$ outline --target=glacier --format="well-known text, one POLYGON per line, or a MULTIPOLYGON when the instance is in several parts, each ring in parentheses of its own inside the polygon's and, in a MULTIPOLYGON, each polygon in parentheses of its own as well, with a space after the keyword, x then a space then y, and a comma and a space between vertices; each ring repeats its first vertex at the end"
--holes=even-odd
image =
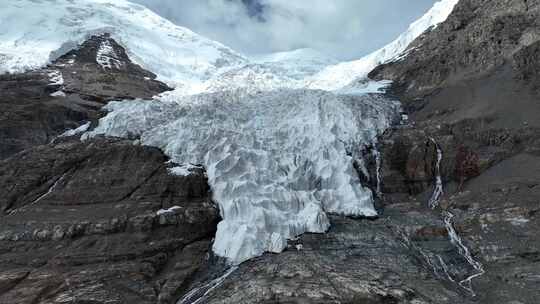
POLYGON ((336 94, 320 90, 296 89, 283 89, 253 94, 243 94, 227 91, 166 100, 114 102, 105 107, 110 112, 88 136, 105 135, 124 137, 139 137, 142 144, 161 148, 176 163, 187 163, 206 167, 214 199, 219 204, 222 220, 219 224, 214 246, 215 253, 238 263, 268 251, 280 252, 286 248, 287 240, 306 232, 324 233, 329 227, 327 212, 360 216, 376 216, 371 191, 362 186, 352 163, 362 155, 362 150, 389 126, 399 111, 399 104, 377 94, 353 95, 336 94))
MULTIPOLYGON (((107 113, 93 130, 85 130, 80 139, 84 140, 100 135, 139 139, 137 143, 161 148, 177 166, 170 170, 171 174, 189 175, 192 167, 205 166, 214 201, 219 207, 222 220, 219 224, 213 248, 216 254, 225 258, 234 265, 267 252, 281 252, 287 247, 287 240, 307 232, 323 233, 330 227, 328 213, 371 217, 377 215, 371 190, 362 185, 354 164, 362 164, 362 150, 376 143, 377 137, 399 118, 400 104, 380 93, 390 82, 373 82, 366 75, 379 64, 406 56, 409 44, 426 30, 445 20, 458 0, 441 0, 393 43, 359 60, 343 63, 308 49, 249 58, 187 29, 175 25, 141 6, 122 0, 38 1, 0 2, 0 24, 5 30, 0 33, 0 72, 19 72, 44 66, 93 34, 107 33, 125 48, 133 61, 154 73, 175 89, 148 100, 114 101, 105 106, 107 113)), ((105 44, 96 61, 105 69, 115 67, 114 55, 105 44)), ((51 75, 52 82, 59 82, 61 75, 51 75)))

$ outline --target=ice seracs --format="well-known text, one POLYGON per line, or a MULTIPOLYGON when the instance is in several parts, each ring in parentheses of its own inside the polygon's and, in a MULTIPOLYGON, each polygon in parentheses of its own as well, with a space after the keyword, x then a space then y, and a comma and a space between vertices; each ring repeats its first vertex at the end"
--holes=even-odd
POLYGON ((166 99, 113 102, 105 108, 111 112, 101 120, 98 127, 89 136, 102 134, 125 137, 131 136, 140 137, 141 144, 159 147, 177 164, 203 164, 206 168, 214 199, 218 203, 223 220, 219 224, 213 249, 216 254, 229 258, 233 263, 239 263, 268 251, 281 252, 287 245, 286 240, 306 232, 323 233, 329 228, 327 212, 359 216, 376 216, 371 191, 362 186, 353 165, 355 159, 361 157, 363 149, 385 130, 399 114, 399 104, 379 95, 346 95, 318 90, 294 89, 283 89, 253 94, 245 94, 229 91, 166 99))

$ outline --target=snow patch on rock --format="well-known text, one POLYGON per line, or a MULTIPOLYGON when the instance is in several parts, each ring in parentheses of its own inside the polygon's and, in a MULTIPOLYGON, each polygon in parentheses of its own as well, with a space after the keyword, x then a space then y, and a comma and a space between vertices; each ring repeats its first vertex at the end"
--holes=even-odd
POLYGON ((57 70, 53 70, 48 73, 49 81, 50 81, 49 85, 54 86, 60 86, 64 85, 64 80, 63 76, 61 72, 57 70))
POLYGON ((119 68, 124 64, 119 60, 117 58, 118 56, 115 51, 109 40, 104 40, 101 44, 97 52, 96 61, 102 68, 107 69, 119 68))
POLYGON ((63 91, 59 90, 60 91, 56 91, 50 94, 51 97, 66 97, 66 95, 63 91))
POLYGON ((87 132, 91 125, 91 122, 88 122, 82 125, 77 128, 65 131, 65 132, 58 136, 61 137, 68 137, 73 136, 87 132))
POLYGON ((178 166, 171 168, 168 169, 169 172, 174 175, 181 176, 189 176, 194 173, 192 171, 195 169, 199 169, 202 167, 192 165, 190 164, 183 164, 185 165, 178 166))
POLYGON ((178 206, 174 206, 167 209, 161 209, 156 212, 156 215, 160 216, 162 215, 171 214, 175 214, 176 212, 177 211, 182 209, 183 208, 178 206))

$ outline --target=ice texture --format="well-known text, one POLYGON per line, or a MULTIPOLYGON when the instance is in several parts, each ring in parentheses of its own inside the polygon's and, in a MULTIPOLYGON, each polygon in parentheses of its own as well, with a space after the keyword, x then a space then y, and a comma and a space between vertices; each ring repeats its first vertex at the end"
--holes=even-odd
POLYGON ((174 167, 169 169, 169 173, 179 176, 188 176, 192 174, 192 170, 195 169, 200 169, 200 166, 195 166, 191 164, 185 164, 183 165, 174 167))
POLYGON ((111 112, 100 120, 99 126, 89 135, 102 134, 121 137, 140 136, 142 144, 159 147, 176 163, 201 164, 206 167, 209 181, 213 191, 213 199, 218 202, 223 220, 219 225, 213 249, 216 254, 229 258, 233 263, 239 263, 265 252, 280 252, 286 247, 286 240, 306 232, 323 233, 329 228, 327 212, 360 216, 376 216, 371 191, 362 186, 353 165, 354 159, 361 157, 361 151, 386 129, 399 112, 399 104, 377 94, 343 95, 319 90, 283 89, 255 94, 244 94, 230 91, 179 98, 175 100, 129 101, 111 103, 105 108, 111 112))

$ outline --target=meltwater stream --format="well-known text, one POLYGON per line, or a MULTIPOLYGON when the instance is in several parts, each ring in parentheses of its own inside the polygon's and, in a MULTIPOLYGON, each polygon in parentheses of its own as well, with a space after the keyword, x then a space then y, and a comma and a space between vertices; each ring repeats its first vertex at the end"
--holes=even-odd
MULTIPOLYGON (((473 279, 483 275, 485 271, 482 264, 478 261, 474 259, 468 247, 463 242, 463 241, 455 229, 453 222, 454 214, 446 210, 442 212, 442 214, 444 223, 451 243, 456 248, 458 252, 467 262, 474 269, 475 273, 457 282, 460 287, 468 291, 472 296, 476 296, 472 286, 472 281, 473 279)), ((432 210, 438 207, 440 200, 444 192, 443 187, 440 167, 443 157, 443 152, 441 146, 435 141, 434 137, 429 139, 436 146, 437 160, 435 171, 435 185, 434 190, 429 200, 428 205, 432 210)), ((441 256, 437 256, 440 264, 443 269, 448 280, 455 283, 457 281, 449 274, 447 265, 441 256)))
POLYGON ((441 163, 443 156, 442 150, 438 143, 432 138, 429 140, 435 145, 437 154, 437 160, 435 170, 435 187, 431 197, 430 198, 428 204, 432 209, 436 208, 438 206, 440 199, 443 194, 443 187, 441 173, 441 163))
POLYGON ((469 276, 464 279, 459 281, 459 286, 470 292, 472 296, 476 295, 473 289, 472 284, 473 279, 483 275, 485 271, 482 264, 473 258, 472 254, 468 248, 463 242, 461 238, 455 229, 452 220, 454 216, 451 212, 446 211, 443 213, 444 217, 445 227, 446 227, 451 242, 457 249, 459 253, 474 269, 475 273, 469 276))

